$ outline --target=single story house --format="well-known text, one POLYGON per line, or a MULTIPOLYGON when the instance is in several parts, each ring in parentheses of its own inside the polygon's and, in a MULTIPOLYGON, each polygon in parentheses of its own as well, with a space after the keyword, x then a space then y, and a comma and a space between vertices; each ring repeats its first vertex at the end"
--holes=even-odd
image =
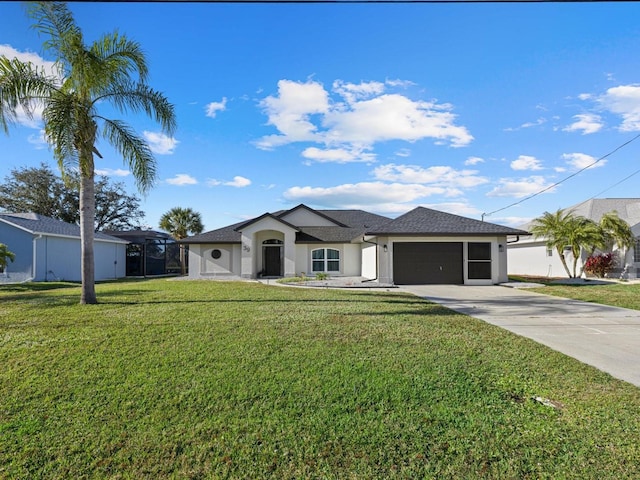
POLYGON ((252 278, 270 277, 313 276, 317 273, 325 273, 331 276, 362 277, 367 280, 382 283, 409 284, 466 284, 481 285, 507 282, 507 259, 506 250, 507 236, 528 233, 520 230, 420 207, 394 219, 360 210, 317 210, 301 204, 291 209, 265 214, 249 220, 186 238, 180 242, 189 245, 189 278, 235 277, 252 278))
MULTIPOLYGON (((592 220, 597 223, 606 213, 617 212, 618 216, 629 224, 636 239, 635 248, 621 250, 614 246, 614 252, 618 257, 618 267, 614 269, 613 276, 622 276, 628 278, 637 278, 640 267, 640 198, 606 198, 604 199, 591 199, 563 210, 571 211, 576 215, 592 220)), ((556 250, 547 248, 545 238, 536 238, 530 234, 511 239, 508 245, 508 273, 514 275, 530 275, 550 277, 568 277, 556 250)), ((578 259, 577 270, 579 272, 587 258, 587 252, 583 252, 582 257, 578 259)), ((572 253, 568 249, 565 253, 570 269, 573 259, 572 253)), ((531 229, 532 221, 520 228, 527 230, 531 229)))
MULTIPOLYGON (((15 261, 9 263, 0 281, 7 282, 40 281, 81 281, 81 243, 79 226, 34 213, 0 213, 0 243, 6 244, 9 250, 15 254, 15 261)), ((127 241, 97 232, 94 243, 95 265, 95 280, 103 280, 125 277, 125 257, 127 241)))

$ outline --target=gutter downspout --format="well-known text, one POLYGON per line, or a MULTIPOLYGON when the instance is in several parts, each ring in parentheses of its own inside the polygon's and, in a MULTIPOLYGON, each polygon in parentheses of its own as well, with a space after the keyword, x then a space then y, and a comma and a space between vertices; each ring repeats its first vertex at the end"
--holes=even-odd
POLYGON ((378 280, 378 272, 379 268, 378 264, 379 260, 379 254, 378 249, 379 245, 377 243, 369 241, 366 240, 364 234, 362 239, 364 243, 368 243, 376 246, 376 253, 375 274, 375 278, 371 279, 362 280, 362 283, 370 282, 378 280))
POLYGON ((520 235, 516 235, 516 239, 511 241, 507 241, 506 244, 510 244, 519 242, 520 238, 520 235))
POLYGON ((28 281, 32 281, 36 278, 37 270, 37 248, 36 241, 43 238, 42 234, 38 234, 38 235, 33 237, 33 251, 32 255, 33 259, 32 264, 32 272, 31 279, 28 281))

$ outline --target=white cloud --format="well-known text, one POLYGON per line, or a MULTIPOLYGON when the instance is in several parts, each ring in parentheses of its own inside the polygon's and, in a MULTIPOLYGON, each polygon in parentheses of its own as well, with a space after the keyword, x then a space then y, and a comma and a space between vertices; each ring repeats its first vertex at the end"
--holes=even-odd
POLYGON ((96 169, 95 172, 98 175, 106 176, 125 177, 130 175, 132 173, 128 170, 122 169, 115 169, 105 168, 103 169, 96 169))
POLYGON ((531 171, 544 169, 543 168, 540 160, 534 157, 525 155, 520 155, 516 160, 512 161, 510 165, 513 170, 531 170, 531 171))
MULTIPOLYGON (((551 186, 542 176, 530 176, 532 177, 517 179, 500 179, 497 186, 486 195, 490 197, 508 197, 521 198, 542 191, 542 190, 551 186)), ((550 193, 554 191, 556 187, 548 189, 545 193, 550 193)))
POLYGON ((411 156, 411 150, 406 148, 403 148, 394 153, 396 154, 395 155, 399 157, 406 157, 404 158, 411 156))
POLYGON ((329 102, 328 93, 321 84, 310 81, 303 83, 295 82, 288 80, 279 80, 278 85, 278 96, 269 96, 261 101, 260 105, 268 116, 268 124, 275 126, 282 135, 272 135, 264 137, 258 142, 259 148, 267 149, 293 142, 302 141, 313 141, 319 139, 316 132, 317 128, 310 120, 310 115, 326 113, 329 109, 329 102))
POLYGON ((345 184, 333 187, 292 187, 284 192, 284 197, 288 200, 303 203, 315 204, 338 208, 368 208, 372 206, 394 203, 405 203, 433 195, 442 195, 447 193, 445 188, 415 184, 373 182, 362 182, 355 184, 345 184))
POLYGON ((157 154, 164 155, 173 154, 175 149, 178 145, 179 141, 162 133, 146 131, 143 131, 143 135, 149 145, 151 151, 157 154))
POLYGON ((465 166, 473 166, 485 162, 485 160, 479 157, 472 156, 468 158, 464 163, 465 166))
POLYGON ((480 215, 482 212, 475 207, 463 202, 444 202, 446 203, 430 204, 423 204, 422 206, 436 210, 464 216, 469 216, 480 215))
POLYGON ((344 148, 326 149, 320 149, 316 147, 309 147, 302 152, 302 157, 321 163, 326 163, 331 162, 340 163, 363 162, 371 162, 375 161, 375 154, 366 153, 361 149, 356 149, 348 150, 344 148))
POLYGON ((251 180, 241 176, 234 176, 233 180, 225 182, 219 181, 215 179, 207 179, 207 186, 217 186, 221 185, 234 187, 238 188, 242 188, 248 186, 252 183, 251 180))
POLYGON ((224 96, 221 102, 212 102, 206 105, 205 108, 206 116, 212 118, 216 118, 217 112, 221 111, 225 111, 226 109, 227 98, 224 96))
POLYGON ((333 84, 333 90, 340 95, 350 104, 352 104, 359 100, 372 97, 383 93, 385 88, 384 83, 378 82, 363 82, 359 84, 347 83, 337 79, 333 84))
POLYGON ((42 128, 37 134, 31 134, 27 137, 27 141, 31 144, 35 146, 35 148, 39 150, 47 147, 48 143, 45 136, 45 132, 42 128))
POLYGON ((573 132, 575 131, 582 132, 583 135, 595 133, 602 129, 603 125, 602 119, 599 115, 586 113, 588 114, 582 114, 574 115, 573 118, 577 120, 570 125, 569 125, 563 129, 564 131, 573 132))
POLYGON ((268 124, 274 126, 279 133, 262 137, 256 144, 259 148, 269 149, 296 142, 310 142, 322 144, 332 149, 341 148, 348 150, 371 148, 375 143, 391 140, 400 140, 412 142, 432 137, 438 143, 448 142, 453 148, 468 145, 473 138, 466 128, 455 124, 456 117, 451 111, 451 105, 424 101, 414 101, 405 96, 392 93, 384 93, 385 84, 378 82, 354 84, 337 80, 334 84, 334 91, 339 97, 338 101, 332 102, 328 91, 319 83, 310 80, 304 83, 287 80, 279 80, 277 96, 267 96, 259 105, 268 116, 268 124))
POLYGON ((178 174, 174 177, 166 180, 168 184, 179 186, 194 185, 199 182, 193 177, 187 174, 178 174))
POLYGON ((586 168, 595 168, 604 166, 608 161, 605 159, 591 166, 596 160, 595 158, 589 155, 581 153, 569 153, 567 154, 563 154, 562 157, 569 165, 578 170, 586 168))
POLYGON ((622 131, 636 131, 640 130, 640 85, 623 85, 608 89, 605 94, 601 95, 598 99, 599 103, 607 110, 622 117, 622 122, 619 128, 622 131))
POLYGON ((433 186, 443 188, 449 196, 460 195, 460 188, 469 188, 488 183, 489 179, 477 175, 477 171, 473 170, 456 170, 448 166, 434 166, 425 168, 413 165, 405 165, 387 164, 375 168, 373 172, 374 176, 377 180, 392 182, 398 182, 410 184, 429 184, 433 186))

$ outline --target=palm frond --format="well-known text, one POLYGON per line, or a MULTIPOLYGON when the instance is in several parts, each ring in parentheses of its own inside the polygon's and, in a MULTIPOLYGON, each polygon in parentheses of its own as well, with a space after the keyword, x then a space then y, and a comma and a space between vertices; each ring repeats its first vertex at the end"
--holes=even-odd
POLYGON ((28 2, 27 12, 29 16, 35 20, 34 28, 49 38, 43 43, 44 49, 56 55, 58 61, 62 61, 71 64, 79 44, 83 43, 81 30, 77 25, 71 12, 68 8, 65 2, 51 1, 28 2))
POLYGON ((12 59, 2 56, 0 60, 0 127, 8 133, 8 126, 17 121, 17 109, 21 106, 29 119, 33 119, 34 111, 40 106, 53 94, 57 91, 58 87, 56 78, 45 73, 44 69, 39 69, 30 63, 22 62, 17 59, 12 59))
POLYGON ((174 106, 168 100, 165 95, 160 92, 153 89, 146 84, 129 82, 125 82, 118 84, 113 84, 105 91, 103 95, 95 99, 95 101, 104 100, 109 102, 118 109, 121 113, 138 112, 143 112, 160 124, 164 132, 170 135, 174 133, 177 125, 174 106))
POLYGON ((131 40, 115 31, 114 33, 103 36, 92 44, 90 50, 95 57, 100 59, 101 75, 106 86, 115 83, 119 84, 130 79, 131 73, 137 73, 141 82, 147 81, 148 71, 145 55, 139 43, 131 40))
POLYGON ((144 195, 155 183, 157 173, 155 159, 148 145, 145 140, 137 135, 128 125, 121 121, 115 120, 103 119, 104 123, 103 135, 107 140, 123 157, 125 164, 130 168, 135 179, 138 188, 144 195))

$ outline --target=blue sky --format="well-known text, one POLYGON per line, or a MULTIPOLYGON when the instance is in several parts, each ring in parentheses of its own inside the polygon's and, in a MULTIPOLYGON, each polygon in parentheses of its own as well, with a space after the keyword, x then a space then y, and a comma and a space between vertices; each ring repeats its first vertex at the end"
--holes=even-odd
MULTIPOLYGON (((201 213, 207 230, 303 203, 314 208, 359 208, 394 217, 419 205, 479 219, 516 227, 545 212, 568 207, 592 197, 639 197, 640 138, 580 173, 575 173, 640 134, 640 3, 543 3, 367 4, 101 3, 70 3, 87 42, 115 29, 142 44, 150 65, 149 85, 165 93, 176 108, 178 128, 173 138, 162 137, 158 125, 140 115, 124 118, 151 143, 158 163, 159 182, 142 201, 148 227, 156 228, 161 214, 175 206, 189 207, 201 213)), ((0 179, 16 167, 55 164, 37 122, 15 125, 8 136, 0 134, 0 179)), ((0 54, 44 63, 41 41, 19 2, 0 2, 0 54)), ((120 158, 103 142, 97 146, 105 158, 97 161, 97 170, 127 184, 131 193, 136 192, 134 181, 120 158)))

